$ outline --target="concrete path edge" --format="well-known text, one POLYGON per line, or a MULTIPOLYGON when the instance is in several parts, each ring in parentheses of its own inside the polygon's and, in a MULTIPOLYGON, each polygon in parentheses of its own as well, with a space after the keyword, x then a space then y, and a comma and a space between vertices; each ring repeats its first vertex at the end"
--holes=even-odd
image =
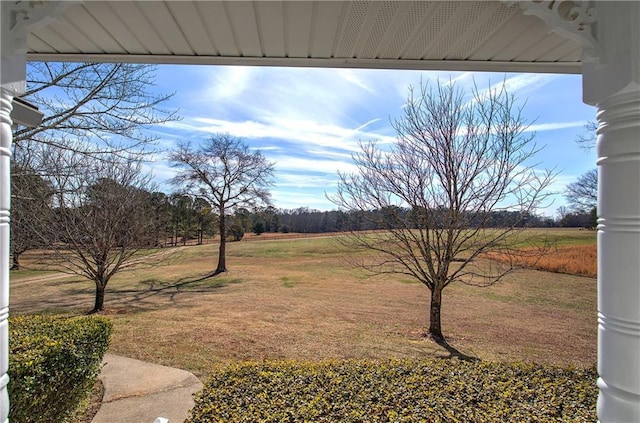
POLYGON ((188 416, 190 410, 194 405, 193 394, 202 388, 202 383, 192 374, 186 371, 141 361, 112 354, 105 354, 103 361, 103 366, 99 378, 103 383, 105 391, 101 407, 91 423, 152 423, 159 417, 168 419, 169 423, 183 423, 188 416))

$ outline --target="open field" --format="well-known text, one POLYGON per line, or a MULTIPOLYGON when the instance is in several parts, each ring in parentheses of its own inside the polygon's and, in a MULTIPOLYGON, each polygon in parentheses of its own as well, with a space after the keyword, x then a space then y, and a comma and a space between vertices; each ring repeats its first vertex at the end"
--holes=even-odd
MULTIPOLYGON (((126 272, 116 276, 107 287, 105 315, 114 323, 114 332, 109 352, 190 370, 200 377, 207 375, 217 363, 250 359, 294 359, 315 360, 333 358, 409 358, 448 357, 448 352, 422 335, 427 324, 429 292, 427 288, 405 277, 369 277, 345 264, 343 258, 347 253, 328 236, 304 239, 269 240, 228 244, 228 273, 205 281, 191 282, 215 268, 217 249, 215 244, 174 248, 160 265, 126 272)), ((485 289, 454 284, 445 290, 443 300, 443 330, 450 343, 464 354, 491 361, 521 361, 589 367, 596 363, 596 282, 594 278, 532 270, 519 270, 498 284, 485 289)), ((11 273, 11 314, 40 312, 72 314, 83 314, 93 306, 94 285, 77 277, 56 277, 31 271, 11 273)), ((551 230, 550 234, 558 239, 558 245, 595 245, 595 232, 551 230)), ((29 254, 25 254, 22 261, 28 268, 29 254)))
MULTIPOLYGON (((542 257, 528 256, 523 256, 516 260, 516 265, 528 268, 590 277, 594 278, 597 277, 597 249, 595 245, 571 245, 569 246, 558 246, 550 248, 549 252, 542 257)), ((487 254, 487 256, 492 259, 502 261, 509 261, 508 257, 505 257, 498 253, 487 254)))

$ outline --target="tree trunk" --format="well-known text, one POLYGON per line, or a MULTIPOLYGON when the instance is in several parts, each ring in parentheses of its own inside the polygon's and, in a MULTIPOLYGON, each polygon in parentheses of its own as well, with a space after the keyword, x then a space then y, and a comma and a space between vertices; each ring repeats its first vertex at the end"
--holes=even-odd
POLYGON ((177 223, 174 223, 174 225, 172 233, 172 244, 174 247, 178 245, 178 241, 177 236, 178 238, 178 232, 177 223))
POLYGON ((227 271, 226 266, 226 224, 224 212, 224 207, 220 206, 220 211, 219 226, 220 234, 219 255, 217 268, 214 273, 217 274, 227 271))
POLYGON ((20 270, 19 255, 21 254, 14 251, 12 255, 12 265, 11 270, 20 270))
POLYGON ((430 314, 430 323, 428 332, 434 339, 439 340, 444 339, 441 328, 441 316, 442 294, 442 288, 436 285, 432 291, 431 289, 430 314))
POLYGON ((104 308, 104 301, 106 284, 104 284, 96 282, 96 290, 95 301, 93 310, 91 310, 89 314, 93 314, 103 310, 104 308))

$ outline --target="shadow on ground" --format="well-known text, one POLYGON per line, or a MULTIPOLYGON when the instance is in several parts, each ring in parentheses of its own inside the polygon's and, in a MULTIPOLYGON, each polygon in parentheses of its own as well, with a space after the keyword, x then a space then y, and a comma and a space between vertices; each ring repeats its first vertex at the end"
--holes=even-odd
POLYGON ((479 358, 465 354, 453 346, 444 338, 430 337, 435 343, 446 350, 450 354, 447 356, 443 356, 439 358, 446 359, 458 359, 462 361, 476 362, 481 360, 479 358))
MULTIPOLYGON (((229 285, 243 282, 242 278, 236 278, 225 275, 219 275, 215 278, 210 275, 182 278, 176 281, 164 281, 157 279, 149 279, 139 282, 132 288, 119 289, 108 285, 106 289, 105 300, 105 314, 138 313, 152 311, 168 306, 178 305, 180 295, 194 295, 210 294, 229 285)), ((84 314, 90 311, 95 299, 95 289, 91 281, 79 278, 74 278, 63 281, 57 280, 39 282, 39 289, 33 292, 27 297, 21 295, 20 301, 14 301, 12 305, 12 312, 21 313, 61 313, 84 314), (55 287, 56 295, 51 295, 47 287, 55 287)), ((180 307, 189 307, 189 302, 180 302, 180 307)), ((19 280, 15 285, 20 288, 19 280)))

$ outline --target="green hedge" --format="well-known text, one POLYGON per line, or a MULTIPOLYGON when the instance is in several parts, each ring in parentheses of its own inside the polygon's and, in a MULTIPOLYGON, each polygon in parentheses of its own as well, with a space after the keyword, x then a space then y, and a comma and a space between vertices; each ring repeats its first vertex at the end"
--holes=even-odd
POLYGON ((562 421, 575 422, 596 421, 597 379, 596 370, 567 369, 534 365, 481 362, 454 362, 445 360, 413 361, 390 360, 381 362, 361 361, 342 361, 314 363, 272 362, 238 364, 220 368, 196 397, 195 406, 187 423, 219 422, 529 422, 534 421, 545 422, 562 421))
POLYGON ((10 353, 9 382, 10 412, 9 416, 12 423, 30 422, 62 422, 67 421, 91 389, 101 368, 101 361, 108 347, 112 326, 108 320, 94 317, 66 318, 37 315, 12 317, 9 319, 10 353))

